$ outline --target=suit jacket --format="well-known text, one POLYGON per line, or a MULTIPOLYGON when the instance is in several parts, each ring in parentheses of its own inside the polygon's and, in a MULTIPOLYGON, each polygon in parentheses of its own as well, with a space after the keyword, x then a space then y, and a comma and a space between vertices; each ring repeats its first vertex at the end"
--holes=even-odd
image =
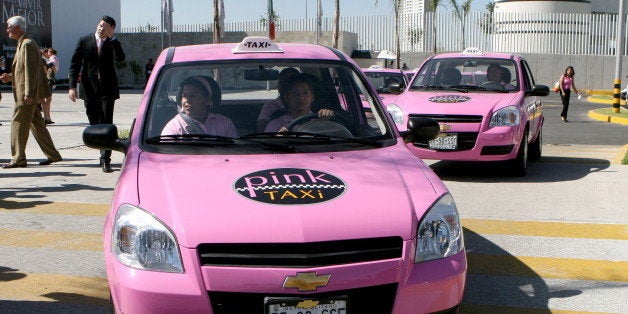
POLYGON ((72 57, 69 74, 69 88, 76 88, 80 72, 81 78, 81 88, 79 94, 80 99, 92 98, 96 96, 96 87, 98 84, 99 75, 103 88, 103 95, 111 96, 115 99, 119 99, 119 90, 118 81, 114 65, 114 61, 121 62, 125 60, 125 55, 120 43, 117 39, 106 38, 102 45, 100 55, 98 52, 96 39, 94 33, 92 33, 79 39, 72 57))
POLYGON ((41 99, 46 98, 51 96, 51 92, 47 80, 42 57, 38 46, 31 38, 24 34, 18 41, 15 56, 12 63, 12 74, 13 78, 12 82, 15 101, 17 106, 24 105, 24 97, 27 95, 34 99, 34 104, 39 104, 41 99))

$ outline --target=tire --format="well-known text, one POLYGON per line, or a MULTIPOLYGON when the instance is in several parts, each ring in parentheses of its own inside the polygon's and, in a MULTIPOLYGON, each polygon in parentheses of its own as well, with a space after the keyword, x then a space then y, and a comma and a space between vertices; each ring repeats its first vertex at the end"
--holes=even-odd
POLYGON ((526 175, 527 171, 528 147, 528 134, 527 129, 522 137, 522 138, 517 155, 515 159, 511 160, 510 171, 512 175, 518 177, 522 177, 526 175))
POLYGON ((528 156, 529 160, 533 161, 537 161, 541 159, 542 153, 542 128, 541 128, 538 133, 537 137, 529 146, 528 156))

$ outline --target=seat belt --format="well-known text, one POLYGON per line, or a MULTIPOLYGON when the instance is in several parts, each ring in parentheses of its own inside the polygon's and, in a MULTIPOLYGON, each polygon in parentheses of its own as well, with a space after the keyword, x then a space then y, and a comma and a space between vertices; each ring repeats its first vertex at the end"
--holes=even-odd
POLYGON ((205 130, 204 132, 197 123, 192 120, 189 116, 182 112, 178 113, 185 122, 186 122, 187 126, 185 127, 185 131, 189 134, 205 134, 205 130))

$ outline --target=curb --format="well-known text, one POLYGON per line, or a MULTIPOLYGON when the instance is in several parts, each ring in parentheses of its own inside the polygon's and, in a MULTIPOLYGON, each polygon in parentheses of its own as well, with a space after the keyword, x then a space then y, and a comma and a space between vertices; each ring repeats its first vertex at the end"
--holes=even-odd
POLYGON ((622 162, 626 155, 628 155, 628 143, 621 148, 616 157, 612 162, 613 164, 622 165, 622 162))
POLYGON ((596 110, 591 110, 588 112, 588 116, 593 119, 605 122, 615 123, 624 125, 628 125, 628 118, 609 116, 610 115, 601 114, 594 111, 596 110))

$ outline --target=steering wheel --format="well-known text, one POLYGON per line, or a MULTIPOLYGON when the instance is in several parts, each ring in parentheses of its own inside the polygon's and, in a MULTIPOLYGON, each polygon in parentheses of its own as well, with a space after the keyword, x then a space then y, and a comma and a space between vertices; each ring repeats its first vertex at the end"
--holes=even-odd
POLYGON ((331 136, 346 137, 353 137, 353 135, 349 129, 344 126, 346 122, 344 118, 341 115, 335 114, 330 120, 320 119, 317 113, 310 113, 295 119, 285 127, 290 131, 296 131, 314 133, 322 134, 331 136))
POLYGON ((488 90, 505 90, 504 86, 496 82, 488 81, 479 85, 479 87, 482 87, 488 90))

